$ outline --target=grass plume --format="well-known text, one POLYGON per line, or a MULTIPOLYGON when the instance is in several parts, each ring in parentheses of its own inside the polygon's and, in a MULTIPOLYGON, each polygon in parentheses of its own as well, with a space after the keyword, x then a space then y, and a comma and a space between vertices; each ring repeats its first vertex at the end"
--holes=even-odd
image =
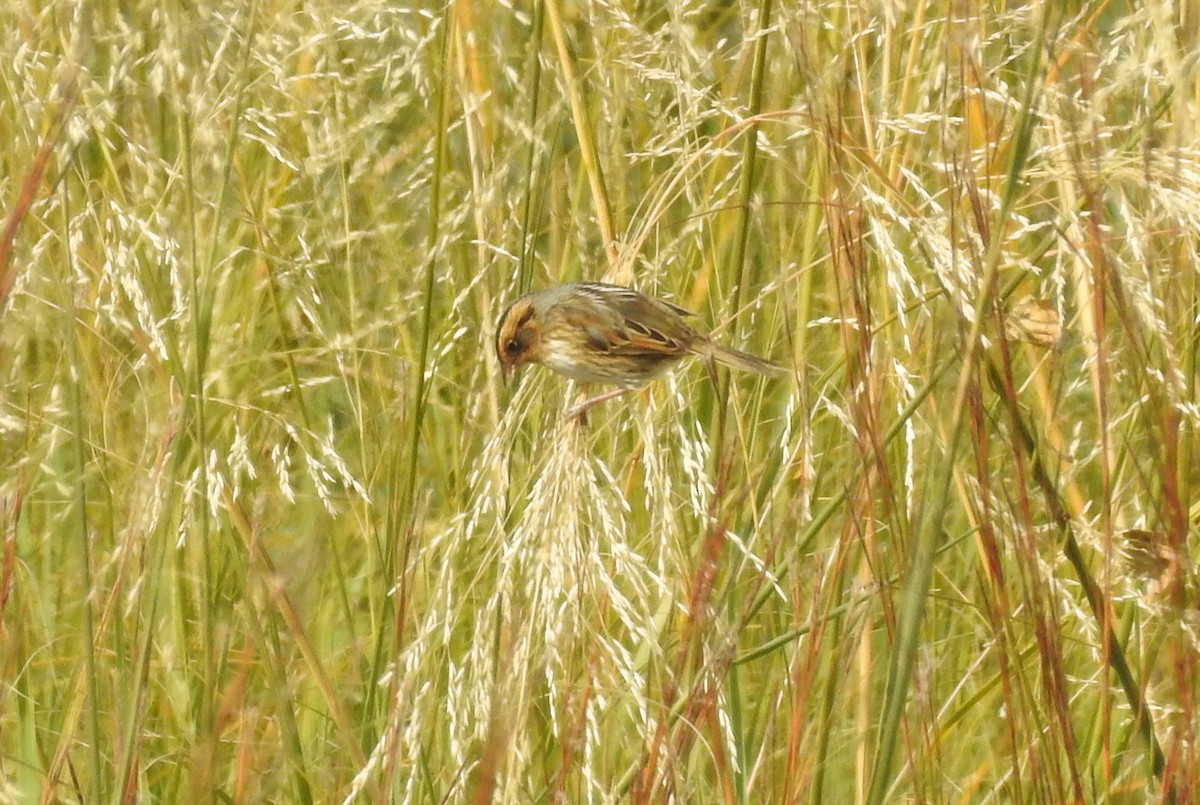
POLYGON ((580 802, 1195 801, 1200 789, 1197 377, 1200 322, 1200 40, 1191 8, 1116 2, 1047 4, 771 2, 399 4, 370 0, 330 5, 98 3, 5 8, 0 102, 0 801, 580 802), (506 386, 490 346, 499 307, 527 289, 578 278, 624 281, 693 309, 722 342, 787 365, 780 378, 708 373, 696 362, 570 422, 576 388, 537 367, 506 386))

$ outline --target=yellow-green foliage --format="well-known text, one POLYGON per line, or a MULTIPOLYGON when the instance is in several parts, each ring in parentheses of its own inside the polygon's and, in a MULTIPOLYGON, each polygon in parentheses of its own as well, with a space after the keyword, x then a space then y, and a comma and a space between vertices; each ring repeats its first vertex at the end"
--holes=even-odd
POLYGON ((1197 555, 1197 351, 1200 347, 1200 20, 1194 3, 879 1, 326 3, 7 2, 0 18, 0 470, 0 802, 946 802, 1197 801, 1200 605, 1190 560, 1197 555), (491 336, 503 303, 525 290, 579 277, 630 283, 688 307, 725 342, 787 365, 785 378, 716 375, 697 363, 572 421, 562 416, 580 391, 538 366, 503 384, 491 336))

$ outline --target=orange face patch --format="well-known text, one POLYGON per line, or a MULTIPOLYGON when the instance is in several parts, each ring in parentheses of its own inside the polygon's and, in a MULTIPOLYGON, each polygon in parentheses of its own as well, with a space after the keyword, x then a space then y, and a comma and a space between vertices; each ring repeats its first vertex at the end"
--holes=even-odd
POLYGON ((515 302, 503 315, 497 328, 495 346, 499 361, 506 370, 512 370, 526 363, 537 360, 541 339, 540 325, 536 317, 532 302, 523 299, 515 302))

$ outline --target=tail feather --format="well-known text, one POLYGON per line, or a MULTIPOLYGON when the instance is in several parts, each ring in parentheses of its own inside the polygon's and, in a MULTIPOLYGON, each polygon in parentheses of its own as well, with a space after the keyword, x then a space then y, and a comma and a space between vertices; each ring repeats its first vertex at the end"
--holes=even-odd
POLYGON ((726 346, 709 341, 705 341, 702 346, 695 350, 699 354, 731 368, 743 371, 749 371, 764 375, 777 375, 786 372, 784 367, 751 354, 726 346))

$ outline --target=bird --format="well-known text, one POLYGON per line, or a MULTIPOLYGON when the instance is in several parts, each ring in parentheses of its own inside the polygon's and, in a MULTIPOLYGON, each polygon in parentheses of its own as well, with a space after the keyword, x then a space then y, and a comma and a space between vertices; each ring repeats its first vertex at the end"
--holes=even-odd
POLYGON ((580 383, 614 385, 618 388, 579 403, 568 411, 568 417, 578 416, 594 405, 645 385, 687 357, 697 356, 735 369, 769 375, 784 372, 783 367, 759 357, 716 342, 686 322, 693 313, 677 305, 627 287, 600 282, 580 281, 565 283, 523 295, 505 307, 495 330, 495 351, 506 378, 528 363, 537 363, 580 383))

